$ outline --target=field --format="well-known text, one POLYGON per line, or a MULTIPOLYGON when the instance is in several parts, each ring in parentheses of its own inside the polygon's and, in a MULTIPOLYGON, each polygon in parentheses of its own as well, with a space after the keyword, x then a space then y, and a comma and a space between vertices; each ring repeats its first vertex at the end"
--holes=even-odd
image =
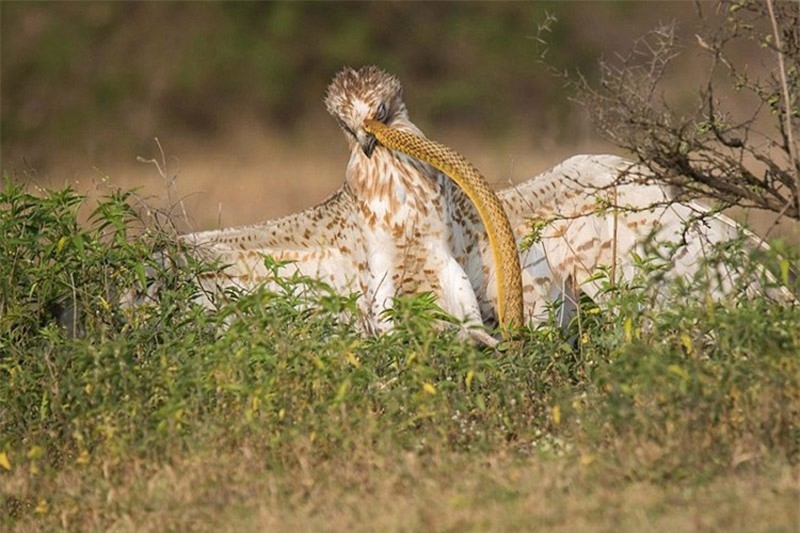
POLYGON ((433 326, 434 308, 423 296, 396 301, 398 330, 391 336, 363 339, 343 316, 354 310, 353 298, 339 297, 310 279, 287 280, 281 290, 221 298, 218 312, 210 314, 188 302, 196 290, 190 279, 206 266, 194 265, 159 273, 164 284, 158 304, 124 309, 117 298, 142 278, 156 248, 170 251, 169 231, 142 222, 130 205, 130 194, 120 191, 103 200, 85 224, 77 223, 84 199, 68 189, 34 197, 8 179, 2 197, 2 277, 0 486, 4 527, 22 531, 54 528, 132 530, 394 529, 558 529, 569 530, 714 529, 790 531, 796 527, 800 441, 800 309, 762 299, 716 303, 702 296, 702 281, 675 289, 674 299, 660 311, 648 304, 646 274, 629 286, 609 286, 609 300, 599 306, 584 301, 579 317, 566 332, 548 324, 525 333, 523 342, 500 353, 463 343, 433 326), (58 314, 77 315, 75 337, 51 320, 58 314))
MULTIPOLYGON (((800 512, 800 306, 736 293, 716 302, 703 276, 676 283, 658 303, 651 298, 659 273, 643 258, 636 278, 624 284, 599 271, 606 289, 602 302, 581 301, 578 315, 565 330, 552 321, 520 332, 519 342, 495 351, 465 343, 435 321, 441 315, 425 294, 395 302, 396 332, 372 339, 357 332, 354 295, 337 295, 319 282, 298 277, 282 281, 281 290, 217 296, 213 313, 194 304, 195 278, 210 266, 193 263, 165 270, 154 253, 177 254, 176 233, 261 221, 311 206, 340 186, 348 157, 344 138, 321 104, 326 82, 343 65, 378 64, 401 76, 411 116, 428 135, 463 152, 497 186, 522 181, 576 153, 620 153, 600 138, 561 80, 537 60, 537 29, 547 10, 561 19, 548 39, 550 65, 594 78, 597 57, 613 57, 659 21, 676 20, 685 47, 663 86, 670 102, 689 110, 709 59, 696 46, 698 3, 505 3, 343 3, 245 3, 1 2, 2 99, 0 205, 0 530, 223 531, 345 530, 436 531, 798 531, 800 512), (132 290, 156 282, 158 301, 135 307, 123 305, 132 290)), ((778 242, 755 260, 798 295, 800 225, 769 212, 727 211, 778 242)), ((755 77, 773 68, 773 57, 751 41, 736 51, 755 77)), ((722 97, 737 116, 754 104, 730 92, 722 97)), ((729 251, 709 260, 740 266, 751 258, 729 251)))

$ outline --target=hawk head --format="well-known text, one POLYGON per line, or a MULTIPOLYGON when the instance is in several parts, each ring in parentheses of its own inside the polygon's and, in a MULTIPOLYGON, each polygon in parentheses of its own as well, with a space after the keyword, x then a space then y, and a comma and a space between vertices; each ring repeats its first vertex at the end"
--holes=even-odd
POLYGON ((364 153, 369 157, 374 149, 377 140, 363 129, 364 119, 370 118, 388 124, 399 118, 407 118, 406 108, 402 100, 402 86, 397 78, 374 66, 366 66, 357 70, 347 67, 336 74, 328 87, 325 100, 326 108, 342 129, 350 142, 361 147, 364 153))

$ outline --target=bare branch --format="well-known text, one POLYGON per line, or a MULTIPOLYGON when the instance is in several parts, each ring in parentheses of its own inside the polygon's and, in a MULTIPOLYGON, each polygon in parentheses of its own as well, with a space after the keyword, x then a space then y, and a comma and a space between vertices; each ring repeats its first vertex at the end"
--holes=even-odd
MULTIPOLYGON (((786 141, 789 157, 795 180, 795 199, 797 204, 800 193, 800 170, 798 170, 797 148, 793 139, 793 129, 791 121, 792 113, 791 101, 788 86, 782 48, 781 39, 777 22, 775 16, 772 0, 766 0, 775 41, 776 50, 778 61, 781 86, 781 90, 784 100, 784 118, 786 141)), ((800 208, 800 202, 797 207, 800 208)))
POLYGON ((700 17, 705 27, 693 37, 698 50, 709 57, 707 79, 698 88, 695 108, 673 108, 663 90, 665 77, 681 50, 674 26, 659 26, 636 42, 630 53, 599 64, 599 80, 593 84, 580 75, 573 83, 578 88, 576 101, 587 108, 596 126, 609 141, 630 152, 662 182, 679 188, 684 196, 704 196, 722 204, 763 208, 800 221, 800 165, 795 138, 800 112, 798 108, 800 77, 800 2, 781 2, 773 4, 773 0, 740 0, 719 3, 716 18, 700 17), (756 53, 777 54, 779 75, 756 78, 733 52, 749 43, 757 45, 756 53), (735 114, 724 110, 723 88, 756 100, 745 119, 734 119, 735 114), (775 127, 770 132, 758 130, 768 123, 775 127))

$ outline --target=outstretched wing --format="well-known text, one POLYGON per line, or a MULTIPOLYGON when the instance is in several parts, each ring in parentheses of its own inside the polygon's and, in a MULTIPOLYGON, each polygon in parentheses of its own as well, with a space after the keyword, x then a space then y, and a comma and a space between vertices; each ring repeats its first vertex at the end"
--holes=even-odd
MULTIPOLYGON (((608 155, 579 155, 566 160, 552 169, 522 183, 499 192, 519 243, 526 242, 527 249, 521 252, 526 318, 537 322, 545 319, 548 304, 559 299, 570 300, 578 289, 595 298, 600 290, 600 283, 587 281, 600 265, 611 268, 613 275, 629 279, 635 271, 632 251, 642 252, 645 243, 662 256, 668 278, 691 277, 707 266, 707 259, 717 245, 738 239, 743 228, 723 215, 710 212, 699 202, 676 202, 673 189, 654 182, 647 171, 625 159, 608 155)), ((496 295, 493 288, 494 266, 486 240, 475 222, 466 217, 461 222, 479 243, 466 262, 473 265, 469 272, 481 301, 482 313, 490 312, 496 295)), ((739 272, 723 268, 716 272, 712 295, 719 297, 732 291, 738 284, 739 272)), ((752 236, 751 248, 762 244, 752 236)))
POLYGON ((341 189, 316 206, 295 214, 253 225, 193 233, 182 236, 181 240, 190 245, 194 255, 202 259, 218 261, 225 268, 216 273, 207 275, 202 281, 207 287, 213 284, 216 289, 232 286, 248 289, 270 282, 274 273, 264 265, 264 256, 269 255, 278 262, 289 261, 280 271, 280 275, 290 275, 296 272, 325 282, 342 295, 361 289, 357 282, 360 241, 357 236, 359 229, 354 222, 352 198, 346 190, 341 189))

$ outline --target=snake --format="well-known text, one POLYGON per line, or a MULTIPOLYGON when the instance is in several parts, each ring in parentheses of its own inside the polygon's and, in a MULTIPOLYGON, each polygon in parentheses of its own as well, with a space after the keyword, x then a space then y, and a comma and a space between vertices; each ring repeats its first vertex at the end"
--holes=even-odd
POLYGON ((479 170, 454 149, 433 140, 406 131, 391 127, 374 119, 365 119, 363 128, 386 148, 414 158, 426 163, 448 176, 466 195, 475 207, 487 232, 495 266, 497 294, 497 316, 504 338, 508 339, 516 328, 523 325, 523 301, 521 265, 511 224, 499 198, 479 170))

